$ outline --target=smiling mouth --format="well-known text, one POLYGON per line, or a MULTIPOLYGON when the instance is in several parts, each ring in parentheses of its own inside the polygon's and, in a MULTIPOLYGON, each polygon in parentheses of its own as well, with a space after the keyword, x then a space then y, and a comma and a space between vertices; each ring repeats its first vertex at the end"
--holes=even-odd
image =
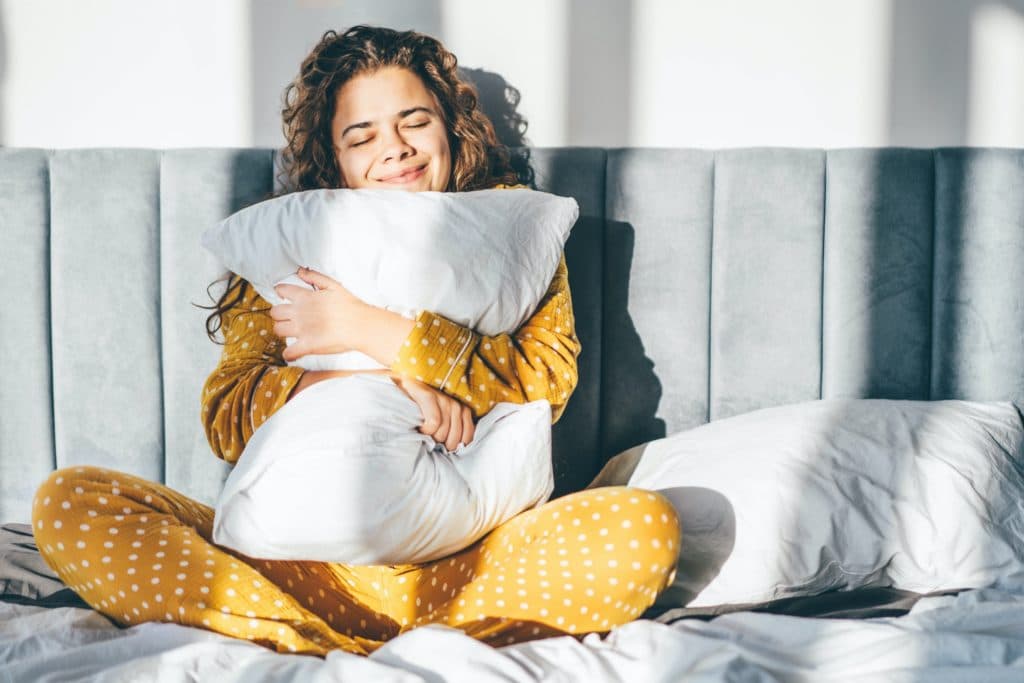
POLYGON ((427 164, 424 164, 423 166, 407 171, 399 175, 381 179, 380 182, 391 183, 405 183, 419 178, 425 171, 427 164))

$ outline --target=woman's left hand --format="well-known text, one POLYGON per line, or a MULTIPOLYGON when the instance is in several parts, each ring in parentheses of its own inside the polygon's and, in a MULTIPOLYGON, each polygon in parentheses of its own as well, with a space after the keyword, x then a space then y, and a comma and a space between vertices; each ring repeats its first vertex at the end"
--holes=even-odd
POLYGON ((322 354, 341 353, 355 349, 353 333, 359 329, 358 319, 369 305, 350 292, 334 279, 311 269, 300 268, 297 273, 300 279, 315 287, 314 292, 297 285, 279 284, 274 289, 278 296, 288 299, 291 303, 272 306, 269 313, 275 321, 272 332, 280 338, 293 337, 297 340, 283 351, 283 359, 288 362, 309 354, 322 354))

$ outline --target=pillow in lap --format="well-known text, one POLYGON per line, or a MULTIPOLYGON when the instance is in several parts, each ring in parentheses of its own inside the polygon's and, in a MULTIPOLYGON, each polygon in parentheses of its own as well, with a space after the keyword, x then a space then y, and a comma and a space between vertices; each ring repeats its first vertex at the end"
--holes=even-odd
MULTIPOLYGON (((417 430, 422 418, 415 403, 386 376, 359 375, 319 382, 289 401, 256 430, 225 484, 215 510, 214 541, 254 557, 371 564, 425 562, 456 552, 519 512, 547 501, 553 490, 550 431, 551 411, 547 400, 523 404, 499 403, 479 422, 473 442, 450 453, 417 430)), ((309 288, 293 274, 303 264, 334 278, 363 300, 414 319, 417 310, 427 309, 487 335, 514 331, 533 313, 549 286, 579 208, 574 200, 529 190, 488 190, 468 193, 406 192, 387 190, 316 190, 283 196, 242 210, 203 234, 203 243, 225 266, 245 279, 271 304, 282 303, 272 287, 283 280, 309 288)), ((366 355, 353 353, 304 356, 289 364, 311 369, 356 369, 384 367, 366 355)))
POLYGON ((416 431, 421 420, 418 408, 388 377, 362 374, 315 383, 284 405, 254 432, 226 481, 215 510, 213 541, 258 558, 316 560, 365 565, 430 562, 463 549, 515 514, 546 502, 555 487, 551 459, 551 410, 547 400, 521 404, 499 403, 478 422, 475 441, 452 452, 434 446, 433 439, 416 431))
POLYGON ((1015 583, 1024 579, 1024 432, 1019 411, 1010 403, 833 399, 765 409, 717 421, 630 449, 614 457, 591 486, 622 484, 663 492, 678 509, 682 527, 681 553, 675 583, 656 599, 659 607, 702 606, 755 603, 834 590, 884 586, 921 593, 1015 583))

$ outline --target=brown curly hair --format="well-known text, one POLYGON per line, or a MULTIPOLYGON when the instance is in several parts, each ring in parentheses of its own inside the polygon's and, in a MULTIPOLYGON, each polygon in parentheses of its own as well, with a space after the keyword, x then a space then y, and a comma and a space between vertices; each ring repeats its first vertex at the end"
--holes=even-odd
MULTIPOLYGON (((329 29, 301 64, 299 75, 284 89, 282 123, 287 143, 281 154, 281 170, 278 177, 284 189, 269 198, 299 191, 344 187, 334 147, 331 127, 337 91, 351 78, 387 67, 403 67, 415 73, 438 101, 447 133, 453 164, 446 191, 469 191, 489 188, 499 184, 532 184, 532 169, 515 170, 508 147, 499 142, 492 123, 481 110, 476 88, 458 75, 456 57, 435 38, 415 31, 396 31, 388 28, 356 25, 341 34, 329 29)), ((229 285, 214 306, 199 306, 213 311, 206 321, 207 335, 214 343, 224 314, 240 302, 250 284, 236 274, 229 272, 208 286, 227 280, 229 285)))

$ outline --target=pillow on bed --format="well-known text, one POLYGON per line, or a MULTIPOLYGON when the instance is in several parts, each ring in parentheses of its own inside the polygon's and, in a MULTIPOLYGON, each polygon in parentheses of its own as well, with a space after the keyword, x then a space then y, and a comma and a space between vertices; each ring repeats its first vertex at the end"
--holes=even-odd
POLYGON ((675 583, 658 598, 656 605, 668 607, 753 603, 838 589, 887 586, 919 593, 990 586, 1024 577, 1024 442, 1021 415, 1012 403, 841 399, 818 401, 765 409, 717 421, 636 447, 613 458, 591 486, 623 484, 659 491, 671 499, 679 512, 682 529, 681 553, 675 583))
MULTIPOLYGON (((402 191, 374 189, 324 189, 292 193, 247 207, 203 232, 202 244, 228 269, 246 279, 271 306, 285 302, 272 288, 282 282, 310 288, 294 273, 304 265, 332 277, 364 301, 414 319, 418 310, 428 310, 488 336, 517 330, 535 310, 550 284, 579 209, 576 200, 530 189, 493 189, 459 193, 402 191)), ((379 362, 354 350, 343 354, 308 354, 292 363, 307 369, 345 369, 382 368, 379 362)))

